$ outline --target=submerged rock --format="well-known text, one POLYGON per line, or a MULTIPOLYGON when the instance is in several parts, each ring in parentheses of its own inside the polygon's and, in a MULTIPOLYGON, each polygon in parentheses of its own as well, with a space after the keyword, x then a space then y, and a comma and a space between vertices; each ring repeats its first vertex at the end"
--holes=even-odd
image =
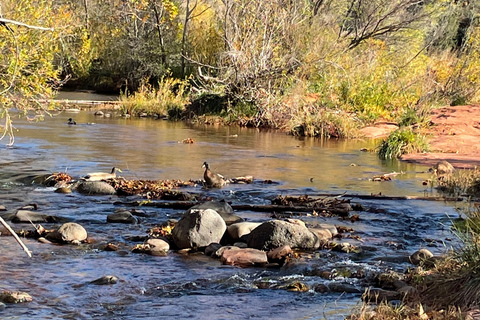
POLYGON ((98 285, 109 285, 114 284, 118 282, 118 278, 116 276, 112 276, 111 275, 107 276, 104 276, 88 283, 98 285))
POLYGON ((107 222, 112 223, 118 223, 135 224, 138 222, 137 218, 130 213, 129 211, 125 210, 119 210, 107 216, 107 222))
POLYGON ((320 245, 320 242, 315 234, 305 227, 297 224, 293 224, 285 221, 277 220, 272 220, 263 223, 259 226, 252 230, 248 238, 248 242, 247 243, 249 247, 264 250, 268 250, 280 247, 286 245, 290 246, 291 248, 312 249, 318 249, 320 245))
POLYGON ((195 248, 202 248, 207 246, 212 243, 219 243, 223 236, 226 230, 226 226, 225 222, 217 212, 211 209, 189 209, 178 222, 172 231, 173 241, 175 245, 178 249, 195 248))
POLYGON ((66 223, 61 226, 57 229, 47 234, 46 238, 51 241, 56 242, 65 243, 69 243, 75 241, 83 241, 87 239, 87 232, 84 227, 76 223, 70 223, 66 223))

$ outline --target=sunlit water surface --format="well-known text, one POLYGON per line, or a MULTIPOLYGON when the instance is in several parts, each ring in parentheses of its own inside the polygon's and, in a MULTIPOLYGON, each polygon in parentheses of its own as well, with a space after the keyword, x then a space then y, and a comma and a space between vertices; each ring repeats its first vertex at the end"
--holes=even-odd
MULTIPOLYGON (((393 161, 382 161, 373 153, 359 150, 376 146, 372 141, 348 141, 301 139, 276 132, 263 132, 255 129, 214 127, 197 127, 161 120, 94 117, 92 110, 78 113, 60 113, 41 122, 28 122, 24 119, 15 119, 15 143, 13 147, 2 145, 0 169, 0 203, 7 208, 6 217, 24 204, 37 203, 42 213, 65 218, 84 225, 94 243, 80 246, 59 246, 42 244, 25 238, 26 245, 35 253, 30 260, 11 237, 1 236, 2 252, 0 259, 0 290, 19 290, 29 292, 35 300, 27 304, 10 305, 0 313, 1 319, 240 319, 343 319, 360 301, 360 294, 317 293, 312 290, 306 293, 298 293, 277 289, 258 289, 259 280, 282 284, 298 280, 312 286, 331 282, 320 277, 318 270, 362 270, 367 274, 383 270, 404 271, 408 265, 407 256, 423 246, 436 253, 443 253, 457 242, 449 229, 450 219, 459 216, 452 203, 413 200, 385 201, 352 198, 352 202, 373 210, 358 212, 360 220, 354 223, 333 218, 300 216, 308 223, 324 222, 353 228, 362 240, 345 239, 353 244, 367 248, 361 255, 322 251, 304 254, 299 261, 281 269, 244 269, 222 265, 219 261, 199 254, 185 255, 172 252, 164 258, 131 253, 135 236, 144 236, 148 228, 172 218, 179 218, 184 211, 170 209, 144 208, 145 214, 136 225, 106 224, 106 216, 119 207, 113 203, 121 197, 92 197, 75 194, 66 195, 54 193, 52 189, 32 184, 32 179, 39 175, 65 171, 77 177, 93 171, 108 171, 114 166, 122 169, 121 175, 128 179, 201 179, 203 174, 202 163, 208 161, 212 168, 227 177, 254 175, 255 183, 248 185, 230 185, 220 190, 205 190, 200 187, 184 190, 203 196, 227 200, 234 204, 270 204, 270 199, 280 194, 356 194, 411 195, 422 196, 433 192, 421 182, 430 177, 425 167, 393 161), (112 286, 95 286, 87 283, 104 275, 115 275, 121 280, 112 286), (390 181, 373 183, 372 176, 392 172, 402 173, 390 181), (108 242, 119 243, 121 249, 115 253, 100 250, 108 242), (66 124, 70 116, 79 123, 73 127, 66 124), (194 139, 194 144, 179 143, 186 138, 194 139), (263 184, 263 180, 272 180, 277 184, 263 184)), ((269 213, 235 212, 250 221, 263 221, 270 218, 269 213)), ((336 278, 337 282, 345 281, 361 288, 361 280, 336 278)), ((32 229, 31 225, 15 224, 14 229, 32 229)), ((46 228, 56 227, 47 223, 46 228)))

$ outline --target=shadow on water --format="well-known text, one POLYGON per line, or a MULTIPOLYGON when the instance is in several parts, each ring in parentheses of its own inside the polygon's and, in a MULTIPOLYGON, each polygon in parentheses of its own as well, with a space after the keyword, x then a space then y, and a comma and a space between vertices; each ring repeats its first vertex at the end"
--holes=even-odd
MULTIPOLYGON (((106 216, 119 207, 113 204, 119 197, 89 197, 78 194, 57 194, 51 189, 32 184, 35 177, 56 172, 65 171, 78 177, 92 171, 108 171, 114 166, 123 169, 122 176, 128 179, 202 179, 202 163, 207 160, 213 169, 228 177, 252 175, 259 181, 270 179, 279 184, 230 185, 220 190, 194 188, 190 191, 216 199, 225 199, 235 204, 269 204, 271 199, 280 194, 347 194, 422 195, 427 192, 421 181, 429 177, 425 168, 396 161, 383 162, 373 153, 359 151, 363 147, 372 148, 374 144, 368 141, 322 141, 315 139, 299 139, 280 133, 241 128, 199 127, 159 120, 94 117, 90 111, 76 114, 63 113, 36 123, 16 120, 16 143, 14 147, 2 147, 2 162, 0 166, 0 204, 7 208, 6 216, 25 204, 38 203, 40 212, 78 222, 85 226, 93 243, 79 246, 59 246, 42 244, 26 238, 25 243, 34 253, 33 260, 25 257, 11 237, 1 236, 2 252, 0 259, 0 290, 19 290, 29 292, 35 299, 29 304, 10 305, 0 316, 7 319, 148 319, 169 317, 203 319, 343 319, 359 301, 360 294, 319 293, 312 290, 305 293, 290 292, 279 287, 296 280, 311 286, 343 281, 361 289, 366 277, 376 272, 390 270, 402 271, 409 266, 408 255, 419 248, 427 247, 433 252, 442 253, 456 243, 449 229, 450 218, 458 216, 452 204, 426 201, 378 201, 353 198, 352 202, 362 204, 366 211, 358 212, 361 220, 353 222, 335 217, 295 216, 310 224, 327 223, 354 229, 359 238, 347 237, 343 240, 364 248, 361 253, 342 253, 325 250, 303 253, 298 261, 281 269, 243 269, 220 265, 220 261, 200 255, 184 255, 172 252, 165 257, 132 254, 130 250, 146 234, 146 230, 171 218, 179 218, 184 211, 145 207, 137 225, 106 224, 106 216), (95 286, 87 283, 104 275, 115 275, 121 280, 113 286, 95 286), (340 273, 363 273, 363 277, 326 279, 321 276, 324 271, 340 273), (370 180, 374 175, 393 172, 403 172, 389 182, 374 182, 370 180), (115 252, 102 251, 103 245, 114 241, 121 248, 115 252), (186 138, 194 138, 195 144, 179 143, 186 138), (66 124, 71 116, 78 124, 72 127, 66 124)), ((269 213, 241 211, 235 213, 250 221, 263 221, 271 218, 269 213)), ((29 224, 14 224, 14 230, 31 229, 29 224)), ((44 223, 44 227, 53 228, 55 224, 44 223)))

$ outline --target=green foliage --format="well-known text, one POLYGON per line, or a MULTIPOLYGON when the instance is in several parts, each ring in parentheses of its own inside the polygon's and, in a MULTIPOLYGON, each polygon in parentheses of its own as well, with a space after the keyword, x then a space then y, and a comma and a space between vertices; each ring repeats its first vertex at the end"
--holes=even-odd
POLYGON ((398 158, 402 155, 411 153, 428 151, 428 144, 426 140, 425 136, 417 132, 410 128, 402 128, 396 130, 390 134, 388 138, 382 141, 381 145, 378 148, 378 154, 381 159, 387 159, 398 158))

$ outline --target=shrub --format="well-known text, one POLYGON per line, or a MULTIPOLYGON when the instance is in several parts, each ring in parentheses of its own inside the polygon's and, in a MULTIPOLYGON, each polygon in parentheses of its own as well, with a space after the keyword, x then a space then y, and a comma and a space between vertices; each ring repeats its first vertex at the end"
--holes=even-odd
POLYGON ((401 128, 391 133, 387 139, 383 140, 381 144, 378 148, 378 154, 380 158, 385 159, 399 158, 401 155, 406 154, 418 152, 423 152, 428 151, 429 148, 425 136, 420 133, 416 132, 410 128, 401 128))

